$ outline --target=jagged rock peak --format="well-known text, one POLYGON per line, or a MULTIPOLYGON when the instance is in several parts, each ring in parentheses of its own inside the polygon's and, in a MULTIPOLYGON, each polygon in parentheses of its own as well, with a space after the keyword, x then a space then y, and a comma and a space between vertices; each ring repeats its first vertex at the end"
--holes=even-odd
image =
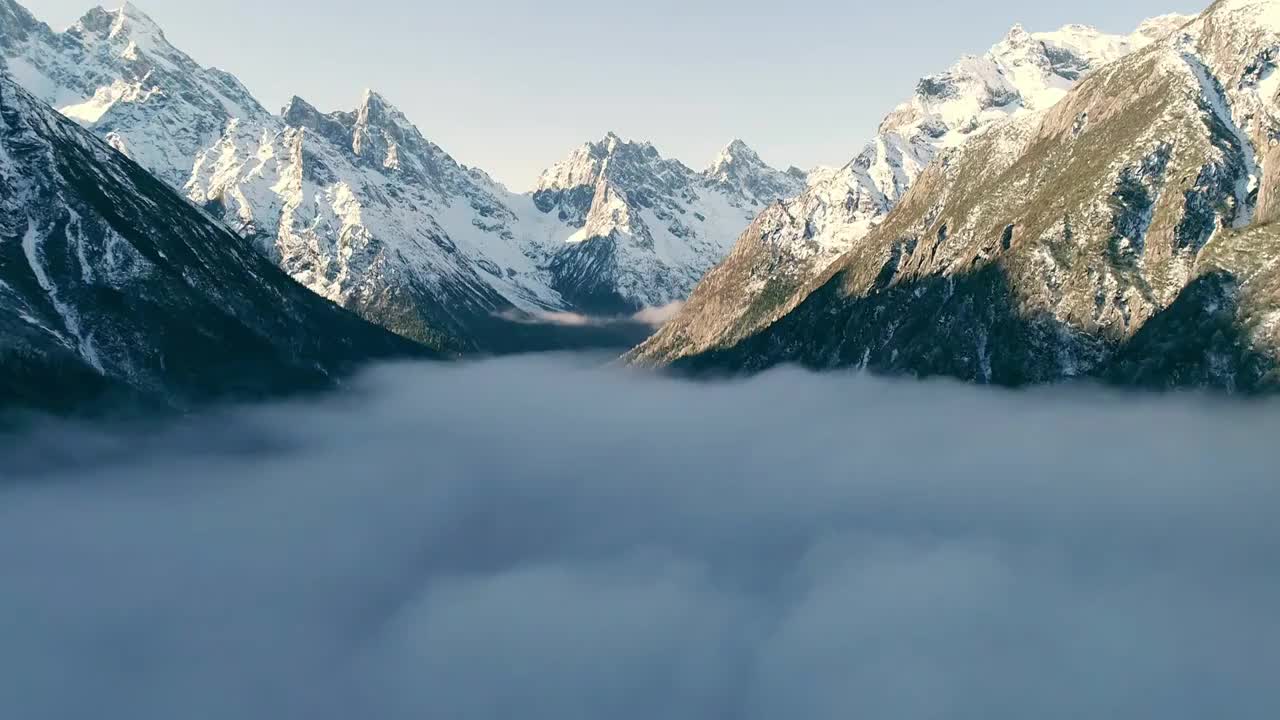
POLYGON ((304 99, 294 95, 281 111, 281 117, 287 125, 304 129, 324 137, 341 146, 349 146, 349 127, 339 120, 340 113, 329 114, 321 111, 304 99))
POLYGON ((358 105, 354 112, 357 124, 379 124, 390 123, 400 128, 408 128, 412 126, 405 115, 383 95, 371 89, 365 89, 362 94, 358 105))
MULTIPOLYGON (((333 134, 348 134, 375 131, 382 131, 398 141, 410 140, 425 143, 425 139, 405 115, 382 95, 372 90, 364 90, 356 107, 350 111, 323 112, 299 96, 293 96, 281 111, 281 116, 287 124, 297 127, 303 127, 338 141, 338 137, 333 134)), ((345 145, 345 140, 338 143, 345 145)))
POLYGON ((93 8, 65 32, 54 32, 11 0, 3 0, 0 22, 0 47, 14 76, 27 90, 84 126, 100 130, 113 146, 176 187, 190 177, 192 159, 216 140, 231 121, 265 120, 269 115, 238 80, 223 71, 203 66, 168 42, 158 24, 132 4, 113 10, 93 8))
POLYGON ((610 152, 614 151, 618 146, 627 143, 618 134, 612 131, 608 131, 601 144, 610 152))
POLYGON ((1031 41, 1032 36, 1021 23, 1015 23, 1006 34, 1002 42, 1009 44, 1019 44, 1031 41))
POLYGON ((765 165, 759 155, 748 145, 740 139, 734 139, 721 150, 708 170, 708 174, 713 175, 728 171, 731 167, 756 167, 765 165))
POLYGON ((281 110, 281 116, 287 120, 294 115, 303 116, 311 114, 321 114, 320 111, 303 98, 294 94, 281 110))
POLYGON ((372 165, 381 171, 396 174, 404 181, 432 187, 448 196, 464 191, 467 182, 460 175, 465 171, 445 151, 426 139, 413 123, 381 94, 372 90, 364 90, 355 109, 348 111, 322 112, 305 100, 295 95, 280 113, 286 125, 308 130, 350 153, 351 158, 366 166, 372 165))
POLYGON ((762 205, 794 196, 803 190, 807 175, 794 167, 784 173, 770 166, 753 149, 740 139, 735 139, 720 152, 709 168, 702 173, 708 185, 717 189, 736 200, 753 206, 762 205))
POLYGON ((650 143, 627 140, 614 131, 608 131, 600 140, 586 142, 574 149, 566 159, 559 164, 581 162, 585 159, 593 159, 602 160, 618 152, 632 149, 653 147, 650 143))
POLYGON ((541 175, 535 188, 536 193, 583 187, 593 187, 605 176, 614 177, 625 184, 630 184, 638 179, 637 175, 659 175, 690 176, 693 172, 676 160, 664 159, 652 143, 626 140, 611 130, 599 141, 586 143, 573 150, 568 157, 549 168, 541 175))
POLYGON ((71 32, 82 37, 94 37, 115 40, 127 39, 141 44, 149 40, 167 43, 163 30, 153 19, 131 3, 126 3, 117 9, 106 9, 100 6, 91 9, 71 28, 71 32))
POLYGON ((611 155, 623 152, 641 152, 655 157, 660 155, 654 145, 647 141, 629 140, 610 130, 599 143, 589 143, 593 148, 597 148, 603 155, 611 155))

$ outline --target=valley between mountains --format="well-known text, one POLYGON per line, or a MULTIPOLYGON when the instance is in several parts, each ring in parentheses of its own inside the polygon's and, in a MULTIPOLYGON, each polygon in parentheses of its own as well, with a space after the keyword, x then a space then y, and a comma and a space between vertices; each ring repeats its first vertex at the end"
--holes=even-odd
POLYGON ((525 192, 515 192, 431 142, 387 97, 367 90, 349 110, 325 111, 296 96, 277 112, 266 109, 236 77, 187 56, 140 8, 92 9, 70 28, 55 31, 14 0, 0 0, 0 352, 0 403, 59 410, 126 397, 182 408, 224 396, 258 396, 331 383, 365 362, 391 358, 468 356, 580 349, 623 351, 627 363, 706 375, 755 372, 785 363, 1014 386, 1086 377, 1127 386, 1266 392, 1280 384, 1280 236, 1274 228, 1280 172, 1280 0, 1218 0, 1200 15, 1155 17, 1123 36, 1075 24, 1043 33, 1016 26, 983 55, 967 56, 905 91, 869 142, 841 167, 775 169, 738 139, 699 170, 613 132, 574 149, 525 192))

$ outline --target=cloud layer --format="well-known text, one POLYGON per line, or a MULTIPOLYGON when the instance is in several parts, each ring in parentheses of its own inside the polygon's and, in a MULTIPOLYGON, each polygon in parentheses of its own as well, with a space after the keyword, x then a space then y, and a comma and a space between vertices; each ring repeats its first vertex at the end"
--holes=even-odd
POLYGON ((523 311, 509 311, 499 314, 499 317, 522 324, 547 324, 574 327, 606 327, 622 325, 643 325, 655 331, 676 316, 684 306, 684 301, 676 301, 665 305, 645 308, 629 316, 595 316, 569 312, 555 312, 549 311, 532 313, 523 311))
POLYGON ((18 718, 584 718, 894 718, 1275 718, 1280 713, 1279 528, 1274 440, 1280 430, 1280 407, 1183 397, 1123 396, 1082 388, 1017 393, 782 371, 744 382, 692 384, 544 357, 464 366, 387 366, 325 400, 226 410, 167 427, 103 430, 50 423, 0 446, 0 716, 18 718))

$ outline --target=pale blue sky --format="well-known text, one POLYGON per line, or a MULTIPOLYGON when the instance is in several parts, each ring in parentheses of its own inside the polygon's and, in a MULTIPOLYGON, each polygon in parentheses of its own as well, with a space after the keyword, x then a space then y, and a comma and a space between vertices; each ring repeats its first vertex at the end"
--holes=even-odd
MULTIPOLYGON (((233 71, 270 108, 276 110, 294 93, 325 109, 350 109, 366 86, 379 90, 460 162, 481 167, 516 190, 528 189, 542 169, 585 140, 601 138, 607 131, 654 142, 663 153, 701 169, 730 138, 742 137, 775 166, 842 164, 868 139, 882 116, 911 92, 919 76, 942 70, 961 54, 983 52, 1018 21, 1034 31, 1077 22, 1116 32, 1130 32, 1143 18, 1169 12, 1197 12, 1209 0, 1075 0, 1071 3, 1030 3, 1025 0, 886 0, 682 0, 543 0, 528 3, 502 0, 134 0, 166 29, 169 39, 201 62, 233 71)), ((68 26, 93 4, 94 0, 19 0, 56 29, 68 26)))

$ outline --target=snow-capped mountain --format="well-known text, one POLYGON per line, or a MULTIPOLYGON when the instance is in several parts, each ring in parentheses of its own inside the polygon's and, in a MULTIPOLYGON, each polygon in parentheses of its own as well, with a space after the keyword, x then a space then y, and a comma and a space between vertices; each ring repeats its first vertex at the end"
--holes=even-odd
POLYGON ((566 248, 558 249, 551 263, 552 286, 575 307, 598 313, 630 313, 646 306, 660 306, 685 298, 704 274, 728 252, 741 229, 768 203, 799 193, 803 188, 803 173, 780 172, 766 165, 745 143, 736 140, 726 147, 708 169, 698 173, 676 160, 663 158, 651 144, 628 142, 611 133, 600 142, 585 144, 541 176, 532 197, 538 209, 575 228, 566 248))
POLYGON ((129 3, 114 12, 95 7, 65 32, 56 33, 12 0, 0 0, 0 15, 13 30, 0 31, 0 50, 14 79, 33 94, 86 127, 175 187, 181 187, 190 176, 192 158, 219 137, 229 120, 260 120, 269 116, 239 81, 226 72, 202 67, 171 45, 155 22, 129 3))
POLYGON ((765 163, 755 151, 740 139, 735 139, 720 152, 710 166, 702 172, 705 184, 718 190, 730 197, 739 206, 762 208, 778 200, 791 198, 803 191, 808 181, 808 173, 794 166, 782 173, 765 163))
POLYGON ((1014 385, 1084 376, 1149 387, 1215 387, 1243 391, 1280 388, 1280 151, 1280 3, 1275 0, 1218 0, 1199 17, 1094 72, 1044 112, 1017 114, 947 150, 917 178, 893 211, 826 271, 800 288, 796 305, 732 344, 678 361, 689 368, 755 369, 790 361, 817 368, 860 367, 882 372, 953 376, 970 381, 1014 385))
POLYGON ((197 155, 185 191, 195 201, 221 213, 233 228, 256 239, 264 252, 306 287, 391 329, 434 346, 464 351, 493 346, 505 322, 499 315, 511 311, 549 311, 563 308, 561 297, 547 287, 546 274, 539 265, 547 247, 565 226, 543 218, 527 199, 510 194, 481 173, 464 168, 419 133, 402 114, 376 93, 366 92, 352 112, 323 113, 297 97, 279 115, 258 123, 232 122, 218 142, 197 155))
POLYGON ((367 323, 302 288, 230 231, 130 160, 26 92, 0 68, 0 407, 22 406, 50 410, 80 410, 90 401, 128 398, 180 407, 215 398, 252 396, 323 385, 365 359, 425 355, 425 349, 367 323))
POLYGON ((940 152, 960 145, 1006 119, 1045 112, 1093 70, 1154 42, 1191 18, 1173 15, 1147 21, 1132 36, 1111 35, 1077 24, 1053 32, 1029 33, 1018 25, 984 55, 964 57, 945 72, 921 79, 912 98, 898 106, 883 120, 874 139, 847 166, 810 177, 808 190, 790 201, 766 209, 748 229, 727 259, 704 279, 680 314, 632 356, 643 362, 658 363, 732 343, 761 328, 800 301, 795 292, 860 241, 885 218, 940 152))
POLYGON ((0 0, 0 10, 13 20, 0 38, 0 54, 20 83, 225 220, 308 288, 406 336, 449 350, 518 350, 615 341, 612 336, 595 338, 596 329, 537 328, 537 319, 553 312, 624 314, 685 298, 705 271, 719 261, 761 206, 803 188, 799 175, 772 170, 742 143, 731 144, 708 172, 696 173, 676 161, 662 159, 652 147, 611 138, 585 146, 547 174, 534 194, 511 193, 482 172, 464 167, 427 139, 383 97, 368 91, 351 112, 322 112, 297 97, 277 116, 265 111, 233 76, 200 65, 169 43, 157 25, 132 5, 113 11, 94 9, 68 31, 55 33, 11 0, 0 0), (592 337, 564 338, 569 331, 592 337))

